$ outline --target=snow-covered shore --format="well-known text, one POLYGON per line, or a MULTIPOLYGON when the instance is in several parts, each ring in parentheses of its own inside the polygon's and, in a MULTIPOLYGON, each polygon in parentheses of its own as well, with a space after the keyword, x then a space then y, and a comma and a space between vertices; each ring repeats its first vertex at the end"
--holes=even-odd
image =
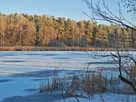
MULTIPOLYGON (((72 97, 74 98, 62 98, 62 96, 61 95, 56 93, 52 94, 46 93, 37 93, 37 94, 26 96, 22 97, 24 96, 17 96, 9 98, 7 98, 0 102, 77 102, 77 99, 76 98, 72 97)), ((136 96, 132 95, 126 95, 118 94, 110 93, 106 93, 104 94, 97 94, 90 98, 91 99, 87 98, 78 98, 79 101, 80 99, 80 102, 136 102, 136 96)))

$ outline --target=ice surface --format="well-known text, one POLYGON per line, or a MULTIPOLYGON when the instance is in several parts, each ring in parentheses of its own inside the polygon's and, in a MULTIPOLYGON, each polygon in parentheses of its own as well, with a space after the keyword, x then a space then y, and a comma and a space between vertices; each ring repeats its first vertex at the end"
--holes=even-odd
MULTIPOLYGON (((25 51, 23 52, 16 52, 12 51, 10 52, 2 51, 4 52, 0 52, 0 100, 2 100, 4 98, 14 96, 23 96, 28 95, 34 93, 41 83, 42 83, 46 82, 47 78, 51 76, 45 77, 36 77, 37 74, 33 74, 36 76, 12 77, 11 75, 15 74, 24 73, 34 72, 48 70, 74 70, 76 73, 76 70, 82 70, 87 69, 88 65, 88 63, 90 63, 89 68, 90 69, 93 71, 98 70, 101 72, 103 71, 98 69, 107 68, 112 68, 116 67, 116 64, 112 64, 112 58, 109 56, 111 52, 91 52, 71 51, 47 51, 39 52, 41 51, 33 52, 34 51, 30 52, 25 51)), ((108 71, 103 73, 105 73, 105 75, 110 75, 108 71)), ((59 75, 65 75, 64 71, 59 75)), ((132 54, 136 54, 136 52, 129 52, 132 54)))
POLYGON ((69 51, 48 51, 44 52, 0 52, 0 75, 5 75, 17 73, 29 72, 33 71, 37 71, 47 69, 66 69, 66 68, 71 70, 76 69, 82 69, 86 68, 86 64, 92 62, 93 62, 93 64, 90 64, 90 68, 93 68, 91 69, 98 67, 105 67, 109 68, 109 67, 114 65, 112 64, 108 64, 102 63, 104 64, 98 64, 98 62, 105 62, 109 61, 110 62, 112 61, 111 58, 107 57, 103 58, 103 56, 99 56, 104 52, 97 53, 99 52, 91 52, 69 51), (97 64, 95 64, 96 61, 97 64))

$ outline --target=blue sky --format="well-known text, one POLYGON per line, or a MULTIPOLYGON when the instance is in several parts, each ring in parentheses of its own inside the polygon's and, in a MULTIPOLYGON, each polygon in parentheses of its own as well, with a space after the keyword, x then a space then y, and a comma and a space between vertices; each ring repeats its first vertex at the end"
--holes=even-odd
MULTIPOLYGON (((20 13, 37 14, 43 14, 51 16, 62 17, 66 17, 77 20, 90 19, 81 12, 83 11, 87 11, 87 7, 86 6, 83 2, 83 0, 1 0, 0 3, 0 12, 5 13, 20 13)), ((110 3, 110 7, 114 9, 113 11, 116 12, 115 8, 116 8, 114 4, 115 4, 114 1, 116 0, 106 0, 110 3)))
POLYGON ((60 17, 62 16, 64 17, 68 17, 74 19, 80 20, 81 19, 87 19, 89 18, 85 16, 85 15, 81 12, 86 9, 86 7, 82 0, 1 0, 0 3, 0 12, 5 13, 14 13, 16 12, 21 13, 38 14, 43 14, 60 17))

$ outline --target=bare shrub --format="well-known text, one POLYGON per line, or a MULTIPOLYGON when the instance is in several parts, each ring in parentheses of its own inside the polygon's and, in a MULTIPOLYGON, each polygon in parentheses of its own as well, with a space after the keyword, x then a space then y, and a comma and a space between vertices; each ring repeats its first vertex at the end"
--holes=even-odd
POLYGON ((61 83, 62 85, 61 79, 57 77, 55 78, 56 77, 52 78, 53 79, 49 80, 47 84, 41 84, 40 87, 40 92, 50 92, 58 90, 61 88, 61 83))
POLYGON ((83 88, 84 92, 88 94, 88 95, 92 95, 98 92, 102 93, 106 91, 107 87, 106 89, 106 79, 100 74, 101 75, 95 74, 97 75, 94 74, 89 76, 87 75, 83 81, 83 88))
POLYGON ((66 98, 71 97, 73 97, 79 102, 78 98, 88 98, 90 102, 91 97, 93 97, 93 95, 97 93, 101 93, 105 92, 107 88, 106 87, 106 80, 102 75, 96 74, 97 75, 93 74, 94 75, 86 73, 85 74, 85 75, 81 77, 79 76, 74 76, 69 87, 68 88, 65 94, 66 98))
POLYGON ((136 65, 135 65, 130 69, 129 73, 130 72, 129 74, 131 78, 135 83, 136 85, 136 65))
POLYGON ((70 87, 67 89, 66 94, 68 97, 75 96, 77 95, 76 91, 79 89, 81 82, 80 78, 77 77, 79 76, 74 76, 71 83, 70 87))

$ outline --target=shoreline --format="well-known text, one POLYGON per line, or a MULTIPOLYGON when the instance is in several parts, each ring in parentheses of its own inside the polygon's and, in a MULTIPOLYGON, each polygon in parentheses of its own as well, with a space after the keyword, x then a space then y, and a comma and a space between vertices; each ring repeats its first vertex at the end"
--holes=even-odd
MULTIPOLYGON (((22 47, 18 46, 16 47, 0 47, 0 51, 115 51, 118 49, 114 48, 100 48, 88 47, 90 48, 82 47, 38 47, 26 46, 22 47)), ((136 49, 132 48, 119 48, 119 50, 124 51, 136 51, 136 49)))
MULTIPOLYGON (((52 94, 48 92, 46 92, 40 93, 38 89, 39 88, 29 88, 27 89, 26 87, 22 89, 25 89, 23 90, 29 91, 29 90, 31 91, 32 89, 32 93, 24 95, 13 96, 4 98, 1 100, 0 101, 1 102, 45 102, 46 99, 46 102, 64 102, 64 100, 61 94, 61 91, 53 91, 52 94)), ((132 94, 126 93, 112 92, 112 91, 110 92, 106 91, 108 92, 102 93, 104 99, 107 99, 108 96, 110 99, 113 98, 113 101, 110 102, 113 102, 124 99, 124 97, 130 97, 134 100, 135 98, 136 97, 132 94), (114 99, 113 97, 114 95, 114 99)), ((46 79, 42 79, 42 77, 34 77, 33 75, 33 79, 30 79, 35 82, 35 81, 44 80, 46 81, 46 79)), ((100 95, 99 93, 97 94, 98 93, 94 94, 94 99, 98 101, 95 102, 99 102, 100 98, 99 100, 97 100, 100 95)), ((70 101, 71 98, 66 98, 66 100, 65 98, 66 102, 73 102, 75 101, 70 101)), ((18 77, 24 78, 24 76, 15 76, 18 77)), ((42 71, 41 71, 44 75, 44 72, 46 75, 46 72, 42 71)), ((39 75, 38 73, 40 72, 36 71, 37 75, 39 75)), ((27 79, 30 76, 26 76, 27 79)), ((47 78, 47 76, 43 76, 46 78, 47 78)), ((84 102, 84 100, 80 101, 83 102, 84 102)), ((84 99, 87 100, 89 99, 84 99)), ((85 101, 88 102, 90 101, 85 101)), ((104 101, 107 102, 109 101, 104 101)), ((135 101, 131 101, 134 102, 135 102, 135 101)), ((28 74, 30 74, 29 72, 28 74)), ((40 74, 41 76, 41 73, 40 74)))

